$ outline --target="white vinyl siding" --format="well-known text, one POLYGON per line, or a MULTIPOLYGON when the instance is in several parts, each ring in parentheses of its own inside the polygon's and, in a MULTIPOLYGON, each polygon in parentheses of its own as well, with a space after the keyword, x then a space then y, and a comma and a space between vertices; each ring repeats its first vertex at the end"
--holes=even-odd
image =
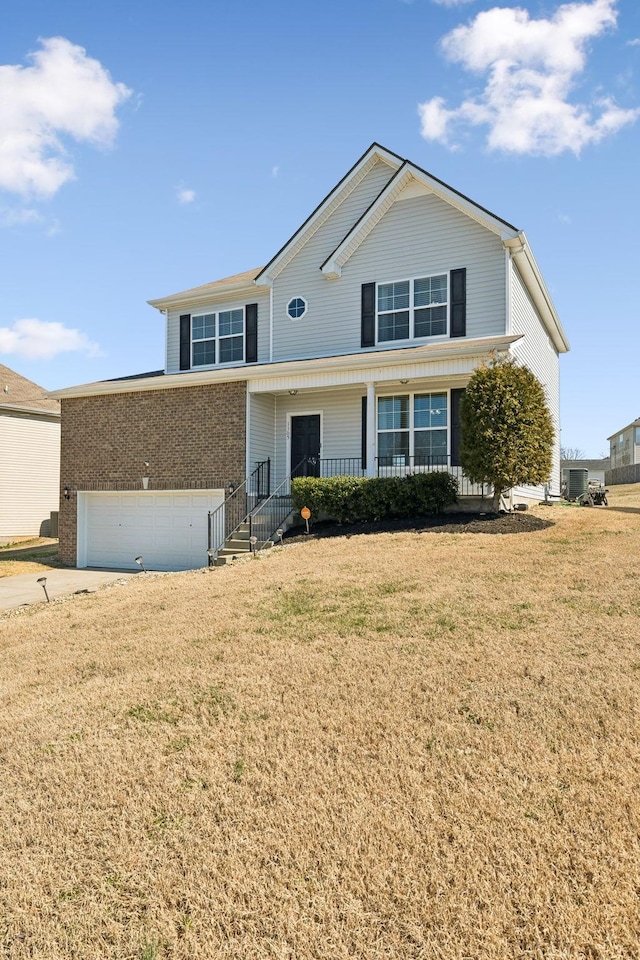
POLYGON ((322 448, 320 454, 321 458, 359 458, 361 454, 362 422, 362 396, 366 395, 366 386, 350 390, 338 390, 330 392, 301 392, 295 396, 286 395, 277 397, 276 412, 276 452, 275 463, 272 467, 272 475, 278 483, 289 473, 287 428, 290 416, 302 415, 312 413, 320 413, 322 421, 322 448))
POLYGON ((0 411, 0 537, 40 535, 42 523, 49 520, 50 512, 59 510, 60 470, 60 421, 56 418, 0 411))
POLYGON ((276 418, 276 397, 269 395, 249 394, 249 456, 248 469, 250 473, 254 470, 257 464, 271 458, 273 468, 275 440, 276 418))
MULTIPOLYGON (((423 195, 397 200, 346 263, 339 279, 328 280, 318 268, 331 251, 324 235, 329 223, 304 247, 274 283, 274 360, 280 360, 354 353, 361 351, 361 284, 367 282, 388 283, 396 280, 448 273, 451 269, 467 268, 467 316, 466 337, 471 338, 505 334, 506 324, 504 251, 499 237, 434 195, 423 195), (295 295, 305 296, 309 305, 305 317, 295 323, 286 317, 286 304, 295 295)), ((345 235, 352 223, 345 221, 338 224, 345 235)))
MULTIPOLYGON (((189 313, 191 317, 222 313, 227 311, 243 309, 243 314, 248 303, 258 303, 258 362, 269 362, 269 292, 264 290, 248 291, 244 296, 235 298, 209 302, 195 307, 181 307, 170 310, 167 320, 167 362, 166 373, 180 373, 180 316, 189 313)), ((191 369, 202 369, 197 366, 191 369)))
MULTIPOLYGON (((524 334, 523 338, 512 345, 510 352, 532 371, 541 383, 545 391, 548 405, 552 415, 555 433, 550 491, 554 494, 560 494, 560 433, 559 390, 559 360, 558 353, 545 329, 535 306, 515 265, 510 261, 511 275, 510 279, 512 307, 511 318, 511 334, 524 334)), ((519 487, 513 492, 517 495, 542 498, 544 494, 544 485, 537 487, 519 487)))

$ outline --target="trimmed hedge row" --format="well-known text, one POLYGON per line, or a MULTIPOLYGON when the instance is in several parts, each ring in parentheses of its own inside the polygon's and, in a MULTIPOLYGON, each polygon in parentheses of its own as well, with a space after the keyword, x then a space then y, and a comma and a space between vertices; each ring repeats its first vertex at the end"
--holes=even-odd
POLYGON ((293 508, 298 512, 305 506, 309 508, 314 519, 322 515, 332 518, 340 522, 367 522, 386 519, 415 517, 439 512, 446 506, 457 502, 457 481, 451 474, 444 472, 429 473, 387 478, 381 477, 367 478, 344 476, 337 476, 329 478, 299 477, 292 480, 293 508))

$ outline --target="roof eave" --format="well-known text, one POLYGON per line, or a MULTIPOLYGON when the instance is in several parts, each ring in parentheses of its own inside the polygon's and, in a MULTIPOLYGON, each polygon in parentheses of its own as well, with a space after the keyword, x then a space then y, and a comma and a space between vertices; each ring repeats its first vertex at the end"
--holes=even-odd
POLYGON ((366 370, 373 367, 381 368, 402 363, 413 363, 417 360, 446 359, 462 356, 487 356, 494 351, 507 351, 513 343, 521 339, 522 334, 469 339, 461 338, 452 339, 438 343, 381 351, 375 350, 359 353, 299 360, 292 360, 230 368, 183 372, 145 379, 104 381, 60 389, 49 394, 59 399, 63 399, 178 388, 228 382, 246 382, 251 380, 287 375, 312 373, 345 369, 359 369, 366 370))
POLYGON ((26 414, 31 414, 59 419, 60 417, 60 410, 46 409, 31 407, 26 405, 1 403, 0 406, 0 411, 16 412, 26 414))
POLYGON ((257 284, 255 280, 249 283, 235 284, 222 287, 218 287, 214 290, 206 291, 200 291, 192 293, 185 292, 147 301, 149 305, 161 311, 189 304, 200 304, 234 297, 242 293, 250 295, 255 293, 256 289, 268 289, 268 283, 257 284))
POLYGON ((524 232, 520 231, 515 237, 505 239, 503 242, 514 260, 532 298, 538 310, 549 335, 559 353, 569 352, 570 345, 562 326, 551 297, 524 232))

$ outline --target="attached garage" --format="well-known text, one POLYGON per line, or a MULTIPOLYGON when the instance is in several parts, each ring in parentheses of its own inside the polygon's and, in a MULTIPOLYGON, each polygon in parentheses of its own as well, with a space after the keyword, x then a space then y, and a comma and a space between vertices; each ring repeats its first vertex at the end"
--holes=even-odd
POLYGON ((139 569, 134 558, 141 556, 146 570, 173 571, 199 568, 207 565, 207 515, 224 501, 223 489, 195 490, 106 492, 78 492, 78 542, 77 567, 103 567, 121 569, 139 569))

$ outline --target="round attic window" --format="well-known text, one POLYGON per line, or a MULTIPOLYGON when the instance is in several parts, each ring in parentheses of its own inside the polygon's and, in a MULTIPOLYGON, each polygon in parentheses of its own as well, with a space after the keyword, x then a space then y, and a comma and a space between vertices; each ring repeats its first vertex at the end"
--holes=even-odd
POLYGON ((304 316, 307 310, 307 303, 305 299, 301 297, 294 297, 289 302, 287 306, 287 315, 292 319, 298 319, 304 316))

